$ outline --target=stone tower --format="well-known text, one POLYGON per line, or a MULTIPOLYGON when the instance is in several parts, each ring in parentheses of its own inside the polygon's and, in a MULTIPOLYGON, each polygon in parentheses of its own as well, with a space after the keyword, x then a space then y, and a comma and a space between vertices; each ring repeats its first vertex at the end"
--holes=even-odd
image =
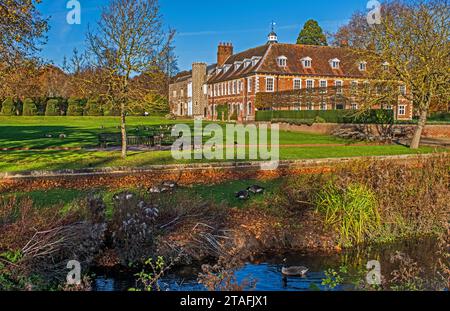
POLYGON ((192 68, 192 94, 193 116, 196 117, 202 117, 206 116, 206 111, 208 102, 207 101, 207 95, 203 88, 206 88, 207 72, 207 63, 193 63, 192 68))

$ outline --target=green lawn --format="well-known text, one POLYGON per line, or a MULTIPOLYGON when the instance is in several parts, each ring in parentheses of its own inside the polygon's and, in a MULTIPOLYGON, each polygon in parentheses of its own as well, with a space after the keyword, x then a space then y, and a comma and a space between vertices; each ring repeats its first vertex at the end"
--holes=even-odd
MULTIPOLYGON (((0 148, 30 148, 34 150, 0 151, 0 172, 13 172, 31 170, 40 170, 73 169, 91 167, 144 166, 158 164, 188 163, 188 160, 175 161, 169 151, 153 151, 129 152, 129 156, 126 160, 120 159, 120 152, 104 151, 72 150, 44 150, 50 147, 75 147, 84 148, 98 145, 97 135, 102 132, 118 132, 119 117, 4 117, 0 117, 0 148), (60 134, 64 134, 68 137, 64 139, 58 138, 60 134), (54 138, 46 138, 46 134, 52 134, 54 138)), ((353 146, 351 141, 340 139, 333 136, 281 131, 280 136, 280 145, 285 145, 280 148, 280 156, 281 160, 361 156, 392 155, 433 152, 434 148, 424 147, 417 151, 413 151, 406 147, 395 145, 373 146, 353 146), (347 144, 344 146, 320 146, 332 144, 347 144), (319 145, 317 146, 300 147, 291 145, 319 145)), ((160 124, 187 123, 192 126, 193 120, 181 120, 173 121, 158 117, 128 117, 128 131, 132 131, 138 126, 146 126, 160 124)))

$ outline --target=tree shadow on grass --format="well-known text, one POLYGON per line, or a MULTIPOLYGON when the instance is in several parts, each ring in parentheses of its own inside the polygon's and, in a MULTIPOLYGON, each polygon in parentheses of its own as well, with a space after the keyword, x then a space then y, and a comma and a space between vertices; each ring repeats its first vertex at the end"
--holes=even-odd
POLYGON ((94 146, 98 144, 98 134, 103 130, 90 130, 67 126, 0 126, 0 148, 19 148, 42 149, 58 147, 79 147, 94 146), (66 138, 60 138, 60 135, 64 135, 66 138))

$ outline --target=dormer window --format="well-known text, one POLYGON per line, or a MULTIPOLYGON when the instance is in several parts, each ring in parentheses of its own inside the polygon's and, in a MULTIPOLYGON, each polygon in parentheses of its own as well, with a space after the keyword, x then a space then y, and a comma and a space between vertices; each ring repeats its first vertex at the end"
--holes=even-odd
POLYGON ((336 58, 331 60, 330 59, 330 64, 333 69, 339 69, 340 67, 340 60, 336 58))
POLYGON ((242 64, 242 62, 241 61, 238 61, 234 62, 234 70, 238 70, 239 68, 242 64))
POLYGON ((243 63, 244 61, 244 68, 246 68, 251 64, 251 60, 249 59, 244 59, 243 63))
POLYGON ((302 58, 302 64, 304 68, 311 68, 312 66, 312 59, 310 57, 309 57, 302 58))
POLYGON ((217 70, 217 74, 220 74, 222 72, 222 68, 220 67, 218 67, 217 70))
POLYGON ((252 62, 252 66, 256 66, 257 65, 261 58, 261 57, 254 56, 254 58, 253 56, 251 60, 252 62))
POLYGON ((287 57, 283 56, 281 56, 277 58, 277 62, 279 67, 286 67, 287 65, 287 57))
POLYGON ((223 69, 224 70, 224 74, 225 73, 230 69, 231 65, 225 65, 223 69))
POLYGON ((359 70, 362 71, 366 71, 367 67, 367 62, 363 61, 364 62, 360 62, 359 65, 359 70))
POLYGON ((382 64, 383 70, 387 71, 389 68, 390 64, 387 62, 385 62, 382 64))

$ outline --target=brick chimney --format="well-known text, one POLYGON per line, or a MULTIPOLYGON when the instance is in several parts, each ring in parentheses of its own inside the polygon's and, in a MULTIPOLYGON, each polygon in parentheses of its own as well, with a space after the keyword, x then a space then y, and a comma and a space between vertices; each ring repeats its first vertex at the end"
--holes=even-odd
POLYGON ((219 67, 223 65, 229 57, 233 55, 233 47, 232 43, 219 43, 217 55, 217 66, 219 66, 219 67))

